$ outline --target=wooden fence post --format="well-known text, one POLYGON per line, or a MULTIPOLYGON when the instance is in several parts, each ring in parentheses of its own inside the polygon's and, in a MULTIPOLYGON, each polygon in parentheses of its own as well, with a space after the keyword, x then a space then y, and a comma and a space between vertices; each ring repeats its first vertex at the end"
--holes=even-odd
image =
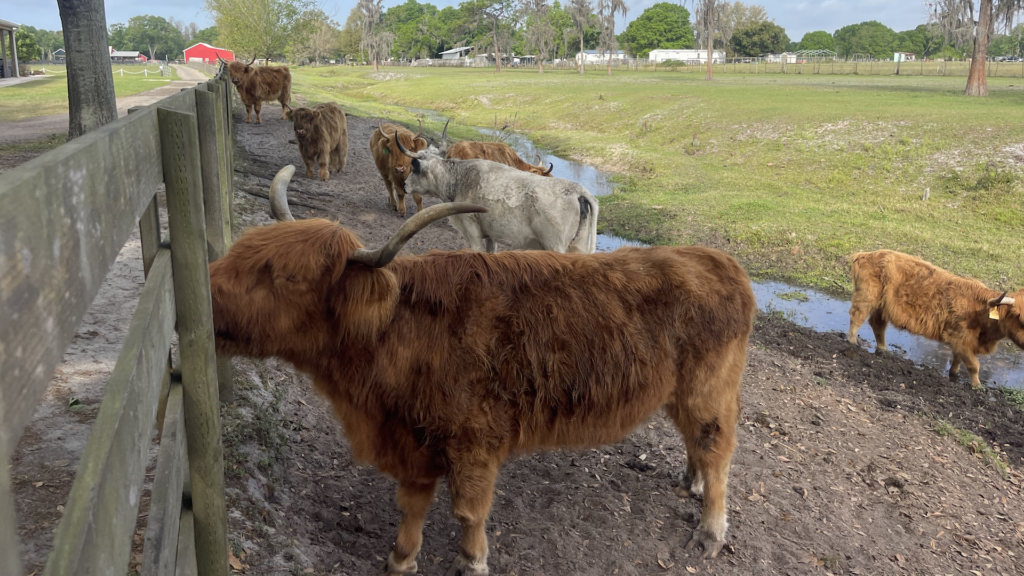
POLYGON ((172 249, 172 260, 186 424, 186 437, 195 519, 195 536, 197 561, 200 576, 228 576, 225 490, 223 468, 223 450, 219 417, 215 347, 204 219, 199 139, 196 115, 164 109, 157 109, 172 249))
MULTIPOLYGON (((207 235, 208 261, 212 262, 224 256, 230 244, 231 230, 229 212, 232 207, 223 205, 223 139, 219 130, 224 124, 218 120, 224 108, 218 94, 208 90, 210 85, 202 84, 197 87, 195 94, 198 125, 199 145, 202 169, 203 197, 205 220, 207 235)), ((229 356, 217 360, 219 400, 228 404, 233 401, 233 373, 229 356)))
POLYGON ((17 532, 17 523, 13 498, 13 487, 10 475, 9 459, 5 442, 0 441, 0 574, 24 574, 20 562, 20 547, 17 532))

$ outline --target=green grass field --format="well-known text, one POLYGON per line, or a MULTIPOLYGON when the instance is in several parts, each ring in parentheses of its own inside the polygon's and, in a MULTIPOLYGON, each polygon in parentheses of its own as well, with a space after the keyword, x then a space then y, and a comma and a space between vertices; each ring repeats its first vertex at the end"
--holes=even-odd
MULTIPOLYGON (((0 123, 34 117, 68 112, 68 100, 66 75, 62 73, 41 80, 0 88, 0 123)), ((159 87, 171 80, 177 79, 177 74, 172 71, 173 76, 169 78, 160 78, 158 66, 126 66, 114 65, 114 84, 116 97, 120 97, 132 95, 159 87), (144 68, 150 71, 148 78, 141 74, 128 74, 128 72, 141 72, 144 68), (122 77, 116 72, 122 68, 126 71, 122 77)), ((51 70, 63 72, 63 66, 45 66, 48 72, 51 70)))
POLYGON ((720 247, 737 256, 754 276, 779 279, 841 293, 849 291, 847 255, 854 251, 889 248, 919 255, 939 265, 1002 289, 1024 286, 1024 255, 1021 166, 1024 162, 1024 97, 1020 79, 990 78, 988 99, 963 97, 964 78, 726 74, 708 84, 700 74, 637 72, 579 75, 570 71, 540 74, 533 70, 512 70, 497 74, 488 69, 384 68, 377 74, 366 68, 295 68, 293 92, 312 101, 337 100, 355 114, 380 114, 408 122, 413 116, 396 106, 434 109, 462 124, 486 126, 517 113, 517 127, 559 155, 587 162, 615 173, 622 184, 617 193, 601 200, 601 230, 653 243, 702 243, 720 247))

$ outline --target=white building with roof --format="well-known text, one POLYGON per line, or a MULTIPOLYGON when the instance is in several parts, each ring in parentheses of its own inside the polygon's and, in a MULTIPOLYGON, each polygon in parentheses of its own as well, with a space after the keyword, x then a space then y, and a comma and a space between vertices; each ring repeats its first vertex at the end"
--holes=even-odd
MULTIPOLYGON (((690 63, 696 63, 707 64, 707 49, 663 49, 659 48, 651 51, 648 57, 651 62, 658 63, 668 61, 674 61, 690 63)), ((726 52, 722 50, 714 50, 712 53, 712 63, 724 63, 726 59, 726 52)))
MULTIPOLYGON (((589 64, 608 63, 608 53, 596 50, 582 50, 583 60, 584 64, 589 64)), ((624 60, 627 56, 624 50, 619 50, 612 54, 612 59, 624 60)), ((577 53, 576 58, 577 65, 579 64, 581 55, 577 53)))

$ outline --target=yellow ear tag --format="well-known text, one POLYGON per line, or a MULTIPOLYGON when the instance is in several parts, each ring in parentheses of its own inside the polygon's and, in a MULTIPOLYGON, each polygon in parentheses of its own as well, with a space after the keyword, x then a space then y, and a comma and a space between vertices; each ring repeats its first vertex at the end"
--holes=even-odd
POLYGON ((990 319, 999 320, 1000 318, 999 314, 998 309, 997 307, 991 307, 989 313, 989 317, 990 319))

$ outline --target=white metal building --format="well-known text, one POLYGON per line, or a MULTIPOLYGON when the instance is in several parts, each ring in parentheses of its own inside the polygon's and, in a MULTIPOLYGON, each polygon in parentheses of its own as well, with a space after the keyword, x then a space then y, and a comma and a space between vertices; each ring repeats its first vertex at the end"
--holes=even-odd
MULTIPOLYGON (((585 64, 591 64, 608 63, 608 53, 595 50, 585 50, 582 52, 585 64)), ((624 51, 619 50, 612 54, 612 59, 625 59, 627 55, 624 51)), ((576 54, 576 59, 577 65, 580 61, 580 54, 576 54)))
POLYGON ((440 55, 442 60, 450 60, 464 58, 473 50, 474 46, 463 47, 455 48, 441 52, 440 55))
MULTIPOLYGON (((656 63, 670 60, 684 62, 698 62, 703 64, 707 62, 707 49, 659 49, 651 50, 649 57, 650 61, 656 63)), ((726 58, 726 52, 722 50, 714 50, 712 54, 712 63, 724 63, 726 58)))

